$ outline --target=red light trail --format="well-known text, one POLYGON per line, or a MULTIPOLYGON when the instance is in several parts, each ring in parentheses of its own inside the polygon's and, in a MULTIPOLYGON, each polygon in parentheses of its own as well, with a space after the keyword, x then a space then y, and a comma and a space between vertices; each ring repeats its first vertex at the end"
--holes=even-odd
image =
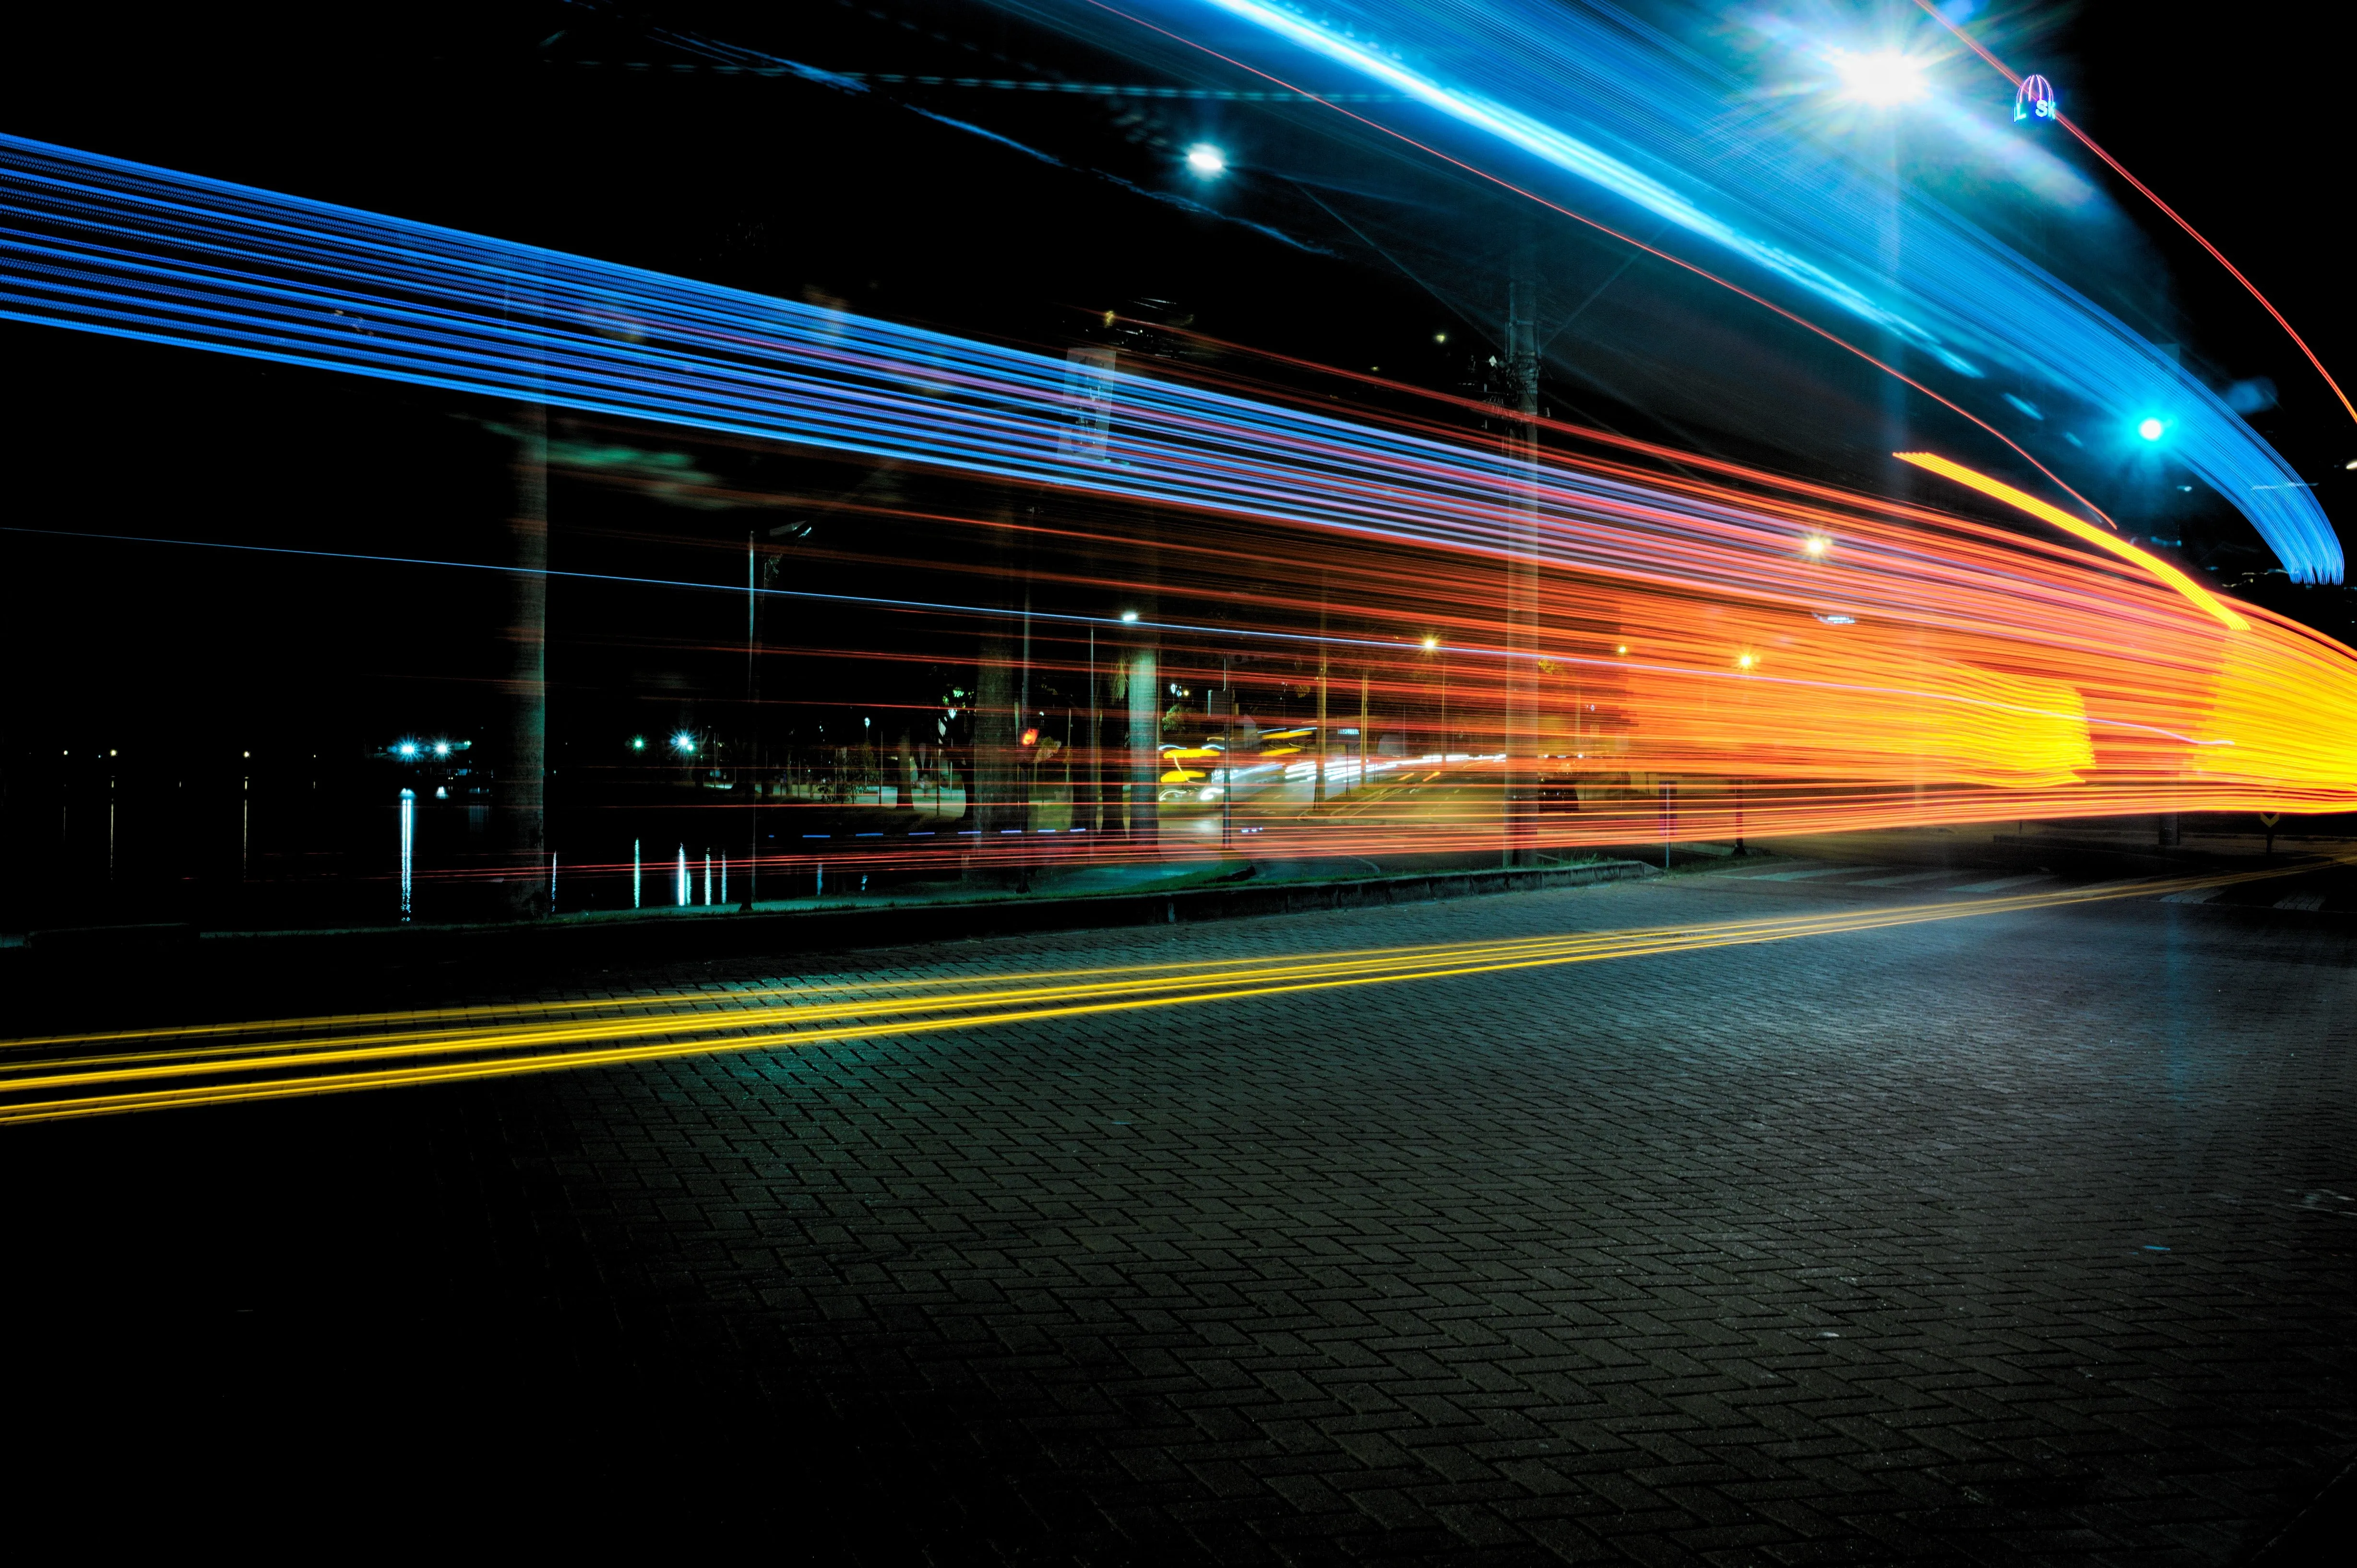
MULTIPOLYGON (((2315 352, 2277 307, 2214 244, 2057 107, 2052 112, 2051 118, 2191 238, 2252 295, 2291 339, 2331 391, 2353 422, 2357 422, 2357 408, 2315 352)), ((2018 89, 2024 78, 1927 0, 1915 0, 1916 5, 2018 89)))

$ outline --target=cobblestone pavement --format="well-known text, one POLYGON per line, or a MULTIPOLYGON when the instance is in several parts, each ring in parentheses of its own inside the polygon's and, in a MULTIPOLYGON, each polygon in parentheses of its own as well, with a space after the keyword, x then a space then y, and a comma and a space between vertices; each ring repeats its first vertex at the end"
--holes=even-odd
MULTIPOLYGON (((6 1130, 13 1343, 31 1348, 59 1471, 124 1473, 118 1517, 193 1492, 227 1515, 292 1516, 290 1497, 383 1531, 465 1517, 529 1532, 752 1532, 771 1557, 940 1562, 2235 1562, 2256 1549, 2357 1453, 2351 1330, 2357 1326, 2357 1074, 2347 1026, 2357 927, 2326 916, 2141 899, 1684 954, 458 1087, 6 1130)), ((1991 875, 1853 866, 1813 876, 1725 874, 1395 908, 856 955, 835 978, 1131 962, 1710 920, 1943 897, 1991 875)), ((628 981, 731 988, 762 973, 718 967, 628 981)))

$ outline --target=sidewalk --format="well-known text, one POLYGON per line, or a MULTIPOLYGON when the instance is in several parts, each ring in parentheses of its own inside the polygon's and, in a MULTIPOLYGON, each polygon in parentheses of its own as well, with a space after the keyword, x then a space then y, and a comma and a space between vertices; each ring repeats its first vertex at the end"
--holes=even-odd
POLYGON ((362 997, 397 995, 406 1004, 486 990, 511 991, 576 975, 630 971, 659 964, 750 958, 785 961, 801 955, 1040 932, 1183 924, 1272 914, 1409 903, 1660 876, 1659 866, 1619 858, 1510 869, 1488 863, 1336 876, 1326 861, 1261 869, 1243 861, 1082 869, 1047 892, 954 885, 909 891, 928 896, 762 901, 753 911, 716 907, 554 917, 542 921, 246 933, 202 933, 188 926, 99 927, 36 931, 26 944, 0 950, 0 993, 9 999, 0 1034, 31 1034, 54 1018, 90 1027, 94 1013, 242 1009, 284 1014, 312 996, 341 1008, 361 1004, 362 997))

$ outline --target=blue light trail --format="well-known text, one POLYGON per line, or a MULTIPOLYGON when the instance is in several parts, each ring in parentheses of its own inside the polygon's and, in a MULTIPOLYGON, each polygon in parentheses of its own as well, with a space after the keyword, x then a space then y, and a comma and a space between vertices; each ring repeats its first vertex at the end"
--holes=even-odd
MULTIPOLYGON (((1262 0, 1006 0, 1013 7, 1120 48, 1111 17, 1126 20, 1134 52, 1180 39, 1217 59, 1299 90, 1305 70, 1342 71, 1349 85, 1386 88, 1401 103, 1332 110, 1336 129, 1376 142, 1390 134, 1608 228, 1647 217, 1758 274, 1747 285, 1789 287, 1793 306, 1870 329, 1855 351, 1878 357, 1902 344, 1911 374, 1942 378, 1940 391, 2003 432, 2007 381, 2032 381, 2093 429, 2127 430, 2157 405, 2171 421, 2171 456, 2244 515, 2298 581, 2340 582, 2345 564, 2333 528, 2287 464, 2209 385, 2069 282, 2001 244, 1983 225, 1895 177, 1888 139, 1793 107, 1774 117, 1748 103, 1802 104, 1841 100, 1840 60, 1867 53, 1761 15, 1749 17, 1776 67, 1751 74, 1624 11, 1512 0, 1338 0, 1312 15, 1262 0)), ((2015 149, 1999 129, 2008 102, 1980 117, 1939 91, 1933 70, 1931 99, 1918 110, 1896 103, 1870 111, 1886 119, 1923 112, 1986 180, 2031 208, 2052 202, 2057 182, 2086 188, 2042 149, 2015 149)), ((2058 220, 2093 222, 2111 210, 2099 202, 2055 210, 2058 220)), ((2015 432, 2022 441, 2072 440, 2059 424, 2015 432)), ((2050 452, 2044 461, 2073 464, 2073 452, 2050 452)))
MULTIPOLYGON (((1064 360, 698 282, 16 138, 0 137, 0 317, 899 461, 1155 504, 1465 549, 1509 549, 1535 505, 1540 559, 1629 581, 1816 604, 1827 585, 1793 550, 1791 526, 1753 510, 1544 462, 1534 471, 1509 453, 1125 373, 1112 375, 1117 414, 1102 444, 1071 440, 1079 418, 1064 360)), ((1917 590, 1952 569, 1935 557, 1886 545, 1861 556, 1849 607, 1919 616, 1917 590)), ((2022 637, 2048 613, 2036 596, 2018 605, 1996 584, 1980 602, 1990 631, 2022 637)), ((2108 589, 2122 615, 2145 614, 2144 585, 2122 580, 2108 589)))
MULTIPOLYGON (((1717 682, 1774 685, 1796 689, 1889 695, 2040 717, 2064 717, 2053 711, 1921 688, 1901 688, 1655 663, 1621 657, 1593 657, 1555 650, 1520 650, 1426 639, 1416 641, 1324 633, 1308 633, 1167 619, 1143 621, 1135 610, 1109 618, 1032 607, 1021 613, 1036 623, 1086 628, 1140 627, 1164 634, 1396 654, 1417 649, 1495 662, 1553 663, 1616 671, 1644 671, 1717 682)), ((714 593, 735 597, 756 591, 761 597, 1005 620, 1015 615, 1004 607, 770 587, 565 569, 522 568, 490 563, 155 536, 142 536, 0 525, 0 534, 39 536, 99 543, 135 543, 304 557, 321 561, 423 567, 509 575, 523 571, 534 576, 714 593)), ((2075 713, 2068 716, 2107 729, 2141 732, 2190 746, 2233 746, 2232 739, 2203 738, 2150 724, 2075 713)), ((699 743, 693 732, 680 731, 670 743, 681 756, 694 756, 699 743)), ((1826 624, 1856 624, 1854 616, 1818 616, 1826 624)), ((413 758, 417 746, 410 741, 398 749, 413 758)), ((633 736, 631 750, 644 751, 644 737, 633 736)))

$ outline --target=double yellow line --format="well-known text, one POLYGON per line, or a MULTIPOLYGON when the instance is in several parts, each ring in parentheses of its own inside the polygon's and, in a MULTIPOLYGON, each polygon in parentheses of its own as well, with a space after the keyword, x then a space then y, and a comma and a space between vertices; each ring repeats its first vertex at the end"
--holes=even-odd
POLYGON ((406 1014, 386 1013, 26 1038, 0 1044, 0 1122, 21 1122, 613 1066, 726 1051, 743 1051, 1067 1019, 1356 986, 1450 978, 1793 940, 2213 887, 2311 869, 2322 862, 2300 861, 2240 873, 2118 882, 2038 893, 1705 924, 1190 962, 687 992, 406 1014))

